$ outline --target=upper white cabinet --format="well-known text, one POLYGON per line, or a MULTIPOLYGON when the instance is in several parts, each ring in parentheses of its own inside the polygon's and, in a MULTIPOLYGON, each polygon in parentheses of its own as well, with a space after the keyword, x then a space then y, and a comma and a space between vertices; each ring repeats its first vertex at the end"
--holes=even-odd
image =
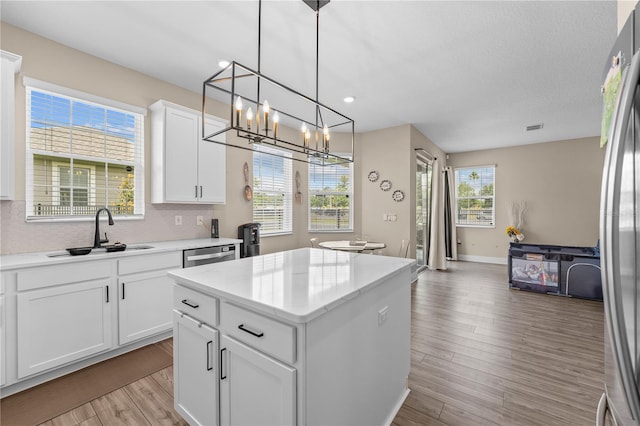
MULTIPOLYGON (((161 100, 149 106, 152 112, 151 117, 152 162, 151 167, 151 193, 152 203, 187 203, 224 204, 226 195, 226 146, 202 140, 202 114, 198 111, 192 110, 176 104, 161 100)), ((226 121, 212 116, 206 115, 205 120, 205 132, 210 133, 226 127, 226 121)), ((220 142, 225 142, 226 134, 221 134, 217 137, 220 142)))
POLYGON ((15 138, 15 76, 20 70, 22 57, 6 51, 0 50, 0 92, 2 95, 0 98, 0 200, 11 200, 15 198, 15 170, 14 166, 15 138))

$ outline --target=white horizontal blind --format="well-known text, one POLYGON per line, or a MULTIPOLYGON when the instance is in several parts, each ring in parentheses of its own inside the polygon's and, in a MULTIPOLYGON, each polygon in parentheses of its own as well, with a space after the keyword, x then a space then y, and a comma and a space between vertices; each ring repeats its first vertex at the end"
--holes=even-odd
MULTIPOLYGON (((353 163, 345 163, 331 164, 329 159, 311 159, 309 163, 309 231, 353 231, 353 211, 352 207, 353 193, 353 163)), ((350 158, 348 155, 343 157, 350 158)))
POLYGON ((292 232, 292 163, 291 154, 281 150, 262 146, 257 146, 253 154, 253 223, 261 223, 261 234, 265 235, 292 232), (288 158, 272 155, 274 153, 288 158))
POLYGON ((138 112, 131 112, 27 85, 27 220, 33 220, 72 217, 93 216, 99 208, 107 206, 114 216, 140 216, 144 215, 143 115, 138 112))
POLYGON ((463 168, 455 168, 456 192, 456 225, 483 226, 495 226, 495 166, 490 165, 488 166, 483 166, 463 168))

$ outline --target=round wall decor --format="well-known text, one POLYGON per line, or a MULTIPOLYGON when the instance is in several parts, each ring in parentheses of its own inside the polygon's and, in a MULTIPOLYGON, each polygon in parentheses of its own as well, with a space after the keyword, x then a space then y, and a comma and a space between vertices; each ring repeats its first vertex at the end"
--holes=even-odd
POLYGON ((380 184, 380 189, 383 191, 388 191, 391 189, 392 185, 391 181, 384 179, 386 180, 382 180, 380 184))
POLYGON ((376 182, 379 178, 379 174, 377 171, 373 170, 374 171, 370 171, 368 175, 368 180, 371 182, 376 182))
POLYGON ((395 190, 392 195, 393 200, 397 202, 401 202, 403 200, 405 195, 403 191, 399 190, 395 190))

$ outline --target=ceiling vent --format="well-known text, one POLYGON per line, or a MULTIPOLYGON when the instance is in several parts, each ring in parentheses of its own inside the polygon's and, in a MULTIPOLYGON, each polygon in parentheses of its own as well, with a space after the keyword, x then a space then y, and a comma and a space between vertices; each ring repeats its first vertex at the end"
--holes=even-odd
POLYGON ((526 126, 525 130, 528 132, 531 131, 540 130, 543 128, 543 124, 541 123, 539 124, 538 124, 526 126))

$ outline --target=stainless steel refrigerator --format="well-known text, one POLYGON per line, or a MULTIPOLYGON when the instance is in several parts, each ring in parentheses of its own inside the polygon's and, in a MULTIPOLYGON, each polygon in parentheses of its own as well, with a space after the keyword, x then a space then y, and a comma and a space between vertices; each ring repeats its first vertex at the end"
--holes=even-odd
POLYGON ((601 266, 605 313, 605 391, 598 405, 597 425, 640 425, 640 272, 639 268, 640 244, 640 94, 638 88, 640 77, 640 53, 636 53, 640 47, 640 26, 640 11, 636 11, 629 19, 620 34, 607 61, 603 77, 604 85, 603 137, 606 149, 605 163, 603 173, 600 219, 601 266), (606 119, 609 112, 611 120, 606 119), (609 111, 607 105, 610 100, 609 111))

